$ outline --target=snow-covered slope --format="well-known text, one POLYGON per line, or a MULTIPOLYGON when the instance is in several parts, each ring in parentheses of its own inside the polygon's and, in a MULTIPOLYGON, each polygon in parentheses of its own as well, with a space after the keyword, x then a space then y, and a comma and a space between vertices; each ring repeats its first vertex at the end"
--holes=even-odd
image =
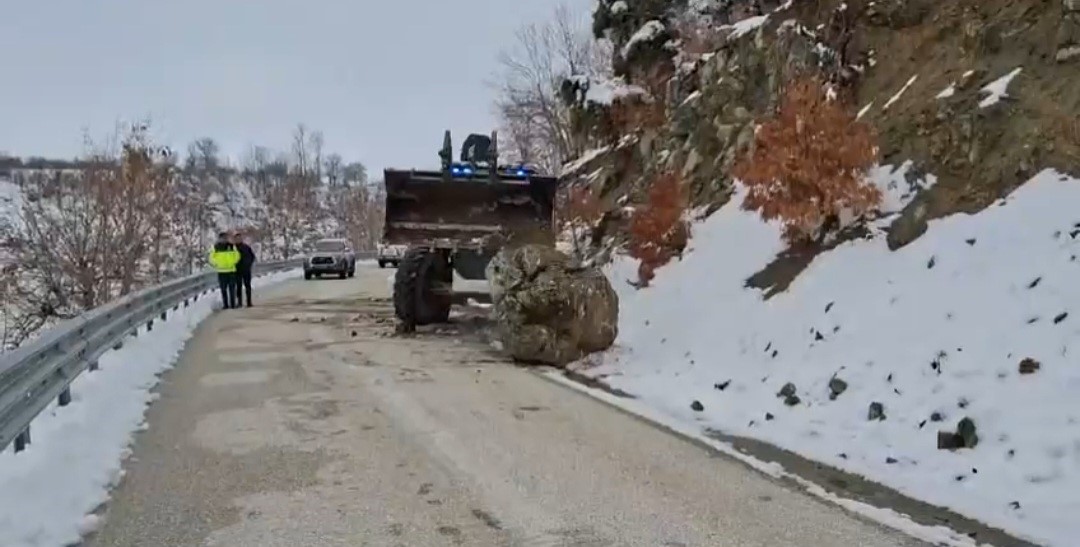
POLYGON ((927 235, 893 253, 882 238, 847 243, 817 258, 786 291, 765 302, 759 291, 745 288, 745 280, 772 260, 783 247, 777 226, 762 223, 755 214, 739 210, 741 195, 696 227, 685 259, 661 269, 650 288, 635 291, 627 282, 637 271, 629 259, 619 259, 608 269, 622 300, 618 344, 587 372, 638 396, 668 418, 767 441, 893 487, 909 495, 952 509, 1036 542, 1063 546, 1074 545, 1080 526, 1080 340, 1080 180, 1046 170, 1003 201, 974 216, 958 215, 932 222, 927 235), (965 416, 976 424, 979 441, 975 449, 938 450, 938 431, 953 431, 965 416), (789 407, 777 393, 790 382, 800 402, 789 407), (885 420, 868 420, 871 403, 882 404, 885 420), (1033 373, 1021 374, 1020 363, 1029 358, 1041 364, 1033 373), (831 400, 830 382, 837 377, 847 389, 831 400))

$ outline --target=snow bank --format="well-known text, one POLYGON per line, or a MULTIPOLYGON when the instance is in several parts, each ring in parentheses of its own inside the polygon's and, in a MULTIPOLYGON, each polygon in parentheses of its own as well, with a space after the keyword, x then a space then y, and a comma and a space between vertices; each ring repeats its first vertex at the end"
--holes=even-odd
MULTIPOLYGON (((55 547, 75 543, 97 524, 98 517, 88 514, 108 499, 111 489, 123 477, 122 462, 129 456, 133 433, 147 428, 144 419, 145 409, 157 396, 149 391, 158 383, 159 375, 172 367, 198 323, 211 314, 217 295, 211 294, 156 325, 153 331, 128 339, 120 350, 108 352, 101 357, 99 371, 81 374, 72 384, 72 403, 66 407, 50 406, 32 424, 32 443, 26 451, 16 454, 10 448, 0 455, 0 542, 4 547, 55 547)), ((257 278, 252 284, 261 287, 298 275, 294 270, 257 278)))
POLYGON ((608 268, 621 300, 619 341, 589 373, 638 396, 668 420, 761 439, 890 486, 908 495, 941 505, 1039 543, 1073 546, 1080 524, 1080 407, 1076 403, 1080 374, 1075 355, 1080 349, 1080 266, 1080 212, 1080 181, 1045 170, 1003 202, 975 215, 957 215, 932 222, 926 235, 893 253, 881 238, 851 242, 817 258, 786 292, 764 302, 759 291, 744 288, 745 279, 769 263, 782 248, 778 227, 739 209, 742 194, 696 228, 687 257, 660 270, 651 288, 637 291, 628 286, 637 266, 625 258, 608 268), (978 427, 979 446, 954 452, 936 449, 938 430, 954 430, 963 417, 970 417, 978 427), (788 381, 795 385, 799 404, 787 407, 777 393, 788 381), (835 377, 847 383, 847 389, 832 401, 828 382, 835 377), (874 402, 883 404, 886 420, 868 420, 868 408, 874 402), (1021 374, 1018 365, 1025 357, 1042 365, 1034 374, 1021 374), (690 410, 695 399, 705 407, 701 413, 690 410))

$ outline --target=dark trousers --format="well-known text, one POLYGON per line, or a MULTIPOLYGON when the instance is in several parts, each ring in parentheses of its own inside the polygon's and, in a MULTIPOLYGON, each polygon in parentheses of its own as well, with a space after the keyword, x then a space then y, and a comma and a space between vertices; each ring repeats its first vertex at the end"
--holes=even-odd
POLYGON ((252 273, 251 269, 247 269, 243 270, 238 270, 236 277, 236 287, 238 306, 244 306, 244 295, 246 291, 246 300, 248 308, 252 306, 252 289, 251 285, 252 279, 252 273))
POLYGON ((224 308, 229 309, 237 307, 237 285, 236 281, 238 277, 236 273, 218 273, 219 288, 221 293, 224 308))

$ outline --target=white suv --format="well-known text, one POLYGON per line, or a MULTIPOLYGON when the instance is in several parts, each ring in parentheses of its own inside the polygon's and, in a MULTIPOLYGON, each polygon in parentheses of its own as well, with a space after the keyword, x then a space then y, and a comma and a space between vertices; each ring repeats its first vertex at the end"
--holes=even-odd
POLYGON ((377 246, 377 260, 380 268, 385 268, 387 264, 397 267, 405 254, 407 247, 403 245, 387 245, 380 242, 377 246))

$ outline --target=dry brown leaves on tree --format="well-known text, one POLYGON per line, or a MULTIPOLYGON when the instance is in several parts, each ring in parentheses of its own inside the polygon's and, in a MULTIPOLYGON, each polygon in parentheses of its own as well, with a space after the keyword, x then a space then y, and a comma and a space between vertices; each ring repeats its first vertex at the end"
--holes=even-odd
POLYGON ((636 210, 631 218, 629 251, 631 256, 639 260, 639 286, 647 286, 654 276, 655 270, 680 254, 685 247, 689 237, 689 226, 684 218, 687 202, 684 186, 679 176, 674 173, 664 173, 655 178, 650 187, 647 202, 636 210))
POLYGON ((866 175, 877 159, 876 135, 868 124, 857 121, 850 108, 837 101, 829 101, 821 82, 814 78, 800 78, 789 83, 776 116, 762 124, 757 130, 751 152, 735 166, 734 175, 748 187, 748 194, 743 205, 745 209, 758 211, 766 221, 780 219, 784 228, 784 237, 791 243, 805 242, 821 235, 822 228, 834 224, 844 213, 862 217, 881 201, 880 191, 867 182, 866 175))

